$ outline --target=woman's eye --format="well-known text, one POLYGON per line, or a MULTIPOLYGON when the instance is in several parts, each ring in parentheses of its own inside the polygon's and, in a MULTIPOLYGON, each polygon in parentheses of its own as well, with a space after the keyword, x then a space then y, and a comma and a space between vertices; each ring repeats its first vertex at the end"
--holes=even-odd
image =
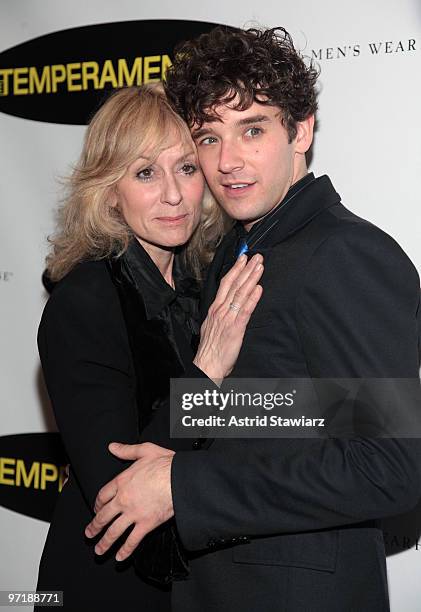
POLYGON ((136 174, 137 178, 138 178, 143 181, 148 181, 152 179, 153 177, 153 169, 149 167, 140 171, 136 174))
POLYGON ((182 166, 181 170, 184 174, 189 175, 191 175, 195 173, 197 169, 197 167, 195 164, 191 163, 186 163, 182 166))
POLYGON ((250 127, 246 132, 246 135, 253 137, 260 135, 263 131, 261 128, 254 127, 250 127))

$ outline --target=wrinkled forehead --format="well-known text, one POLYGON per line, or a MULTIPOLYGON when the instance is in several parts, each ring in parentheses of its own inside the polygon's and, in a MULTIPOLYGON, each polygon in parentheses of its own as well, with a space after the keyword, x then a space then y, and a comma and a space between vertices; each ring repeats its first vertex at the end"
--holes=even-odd
POLYGON ((163 152, 173 148, 178 148, 180 156, 196 155, 196 147, 187 126, 181 124, 175 123, 168 123, 165 129, 158 129, 152 134, 150 139, 146 139, 139 147, 137 152, 137 156, 153 161, 157 159, 163 152))

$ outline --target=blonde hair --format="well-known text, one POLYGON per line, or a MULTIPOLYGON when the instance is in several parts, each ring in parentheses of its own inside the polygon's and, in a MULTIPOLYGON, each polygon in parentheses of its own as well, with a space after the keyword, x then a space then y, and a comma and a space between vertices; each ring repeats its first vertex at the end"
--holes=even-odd
MULTIPOLYGON (((188 127, 169 105, 161 84, 156 83, 135 87, 123 88, 112 94, 94 116, 88 127, 81 156, 70 177, 66 180, 67 196, 58 212, 58 225, 56 234, 49 238, 52 249, 46 260, 48 274, 52 281, 58 281, 80 262, 87 259, 101 259, 113 255, 122 256, 134 234, 113 204, 112 190, 132 163, 147 152, 147 158, 154 159, 173 142, 182 143, 188 148, 194 148, 188 127)), ((202 207, 202 218, 191 239, 183 250, 185 262, 195 276, 200 277, 202 269, 211 259, 216 247, 229 225, 228 218, 206 189, 202 207)))

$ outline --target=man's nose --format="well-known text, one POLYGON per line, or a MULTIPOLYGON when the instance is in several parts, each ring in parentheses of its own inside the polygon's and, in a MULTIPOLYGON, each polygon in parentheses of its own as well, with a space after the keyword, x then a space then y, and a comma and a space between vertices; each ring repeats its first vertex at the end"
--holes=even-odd
POLYGON ((219 164, 218 168, 220 172, 227 174, 240 170, 244 167, 244 161, 238 147, 235 143, 223 143, 220 149, 219 164))

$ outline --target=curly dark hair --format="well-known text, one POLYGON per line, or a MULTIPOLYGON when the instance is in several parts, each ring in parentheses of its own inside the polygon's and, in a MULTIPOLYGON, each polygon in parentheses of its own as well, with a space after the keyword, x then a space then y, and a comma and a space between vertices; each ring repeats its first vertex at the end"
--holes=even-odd
POLYGON ((311 62, 308 67, 294 47, 290 34, 282 27, 261 30, 254 28, 242 30, 224 26, 219 26, 193 40, 182 43, 176 47, 174 61, 166 74, 165 90, 171 104, 190 126, 196 124, 200 127, 204 122, 215 120, 215 107, 238 100, 234 108, 245 111, 254 102, 280 107, 282 113, 282 122, 288 133, 290 141, 296 136, 296 123, 304 120, 317 111, 317 97, 315 85, 319 72, 311 62))

